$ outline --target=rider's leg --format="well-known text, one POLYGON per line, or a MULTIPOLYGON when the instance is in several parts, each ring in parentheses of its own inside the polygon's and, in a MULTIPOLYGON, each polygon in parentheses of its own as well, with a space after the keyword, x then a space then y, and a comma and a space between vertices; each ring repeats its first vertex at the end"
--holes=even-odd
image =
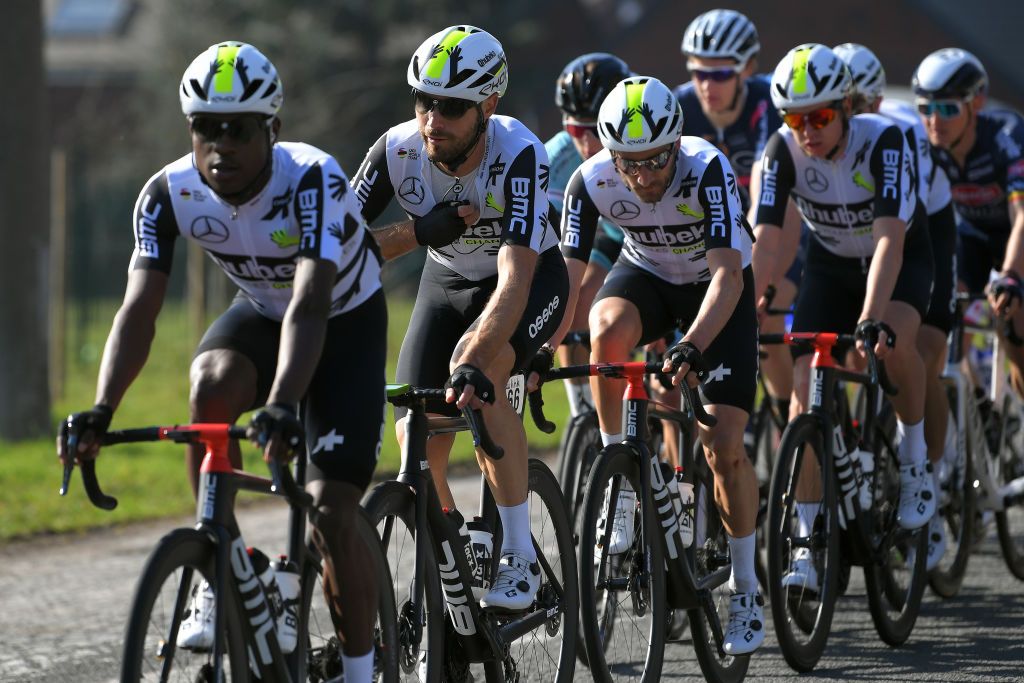
POLYGON ((948 425, 949 405, 945 386, 941 378, 944 370, 947 352, 946 335, 940 330, 932 325, 922 324, 917 334, 917 347, 924 363, 926 380, 925 395, 925 437, 929 462, 936 463, 942 458, 948 425))
MULTIPOLYGON (((608 273, 608 269, 593 259, 588 264, 584 274, 570 331, 589 330, 589 312, 594 299, 608 273)), ((570 405, 570 414, 573 418, 588 407, 592 406, 593 400, 587 378, 572 378, 564 381, 570 405)), ((589 353, 583 345, 574 345, 557 349, 558 360, 560 367, 589 363, 589 353)))
MULTIPOLYGON (((775 408, 783 419, 788 418, 790 397, 793 389, 793 357, 788 347, 781 344, 772 344, 761 347, 765 355, 761 360, 760 370, 765 382, 765 386, 775 408)), ((781 279, 776 284, 776 294, 771 308, 788 309, 792 304, 797 291, 796 285, 787 279, 781 279)), ((780 315, 765 315, 760 322, 761 333, 781 333, 785 331, 785 317, 780 315)))
MULTIPOLYGON (((643 326, 638 308, 629 300, 613 296, 598 300, 591 309, 590 316, 591 344, 591 363, 626 361, 640 340, 643 326)), ((607 443, 617 439, 621 442, 622 398, 626 381, 596 378, 591 378, 591 386, 595 401, 603 440, 607 443)))

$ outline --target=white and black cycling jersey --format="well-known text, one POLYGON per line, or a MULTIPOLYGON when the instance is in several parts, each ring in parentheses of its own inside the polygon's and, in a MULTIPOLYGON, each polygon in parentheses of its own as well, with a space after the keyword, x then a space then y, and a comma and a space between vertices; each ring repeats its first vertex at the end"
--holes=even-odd
POLYGON ((679 285, 710 280, 706 250, 729 247, 740 252, 743 268, 750 264, 752 237, 742 211, 736 176, 727 159, 714 145, 700 138, 683 136, 676 157, 674 175, 660 201, 653 203, 643 202, 627 187, 619 175, 608 150, 603 150, 586 161, 575 171, 567 186, 561 222, 561 249, 564 256, 587 262, 594 242, 598 218, 602 216, 621 227, 625 237, 619 259, 645 270, 667 282, 679 285))
POLYGON ((296 258, 306 257, 333 261, 338 269, 332 293, 332 316, 355 308, 380 289, 380 259, 346 178, 335 159, 319 149, 303 143, 278 143, 272 148, 272 176, 258 195, 241 206, 234 206, 221 199, 204 181, 189 154, 171 163, 150 179, 136 201, 133 216, 135 247, 129 268, 171 271, 175 238, 180 234, 203 248, 262 314, 271 320, 281 321, 291 299, 296 258))
POLYGON ((541 141, 517 119, 504 116, 490 116, 484 138, 485 150, 483 160, 471 174, 458 178, 442 173, 428 158, 416 120, 412 120, 389 129, 371 148, 353 179, 353 187, 367 223, 375 220, 394 196, 410 218, 426 215, 438 202, 458 199, 467 200, 481 212, 478 222, 451 244, 439 249, 429 248, 429 257, 470 281, 480 281, 497 273, 497 253, 502 245, 509 244, 528 247, 539 253, 558 244, 557 228, 549 222, 547 190, 549 169, 547 153, 541 141))
POLYGON ((879 113, 901 129, 907 139, 909 148, 913 153, 915 177, 917 181, 918 195, 928 215, 932 215, 942 209, 952 201, 949 180, 944 171, 933 162, 931 145, 928 139, 926 131, 916 110, 910 104, 890 99, 883 99, 880 105, 879 113))
POLYGON ((813 234, 826 249, 838 256, 849 258, 867 258, 874 253, 872 229, 875 218, 894 217, 903 220, 909 226, 918 202, 917 189, 914 183, 912 156, 906 139, 898 127, 885 118, 874 114, 862 114, 849 119, 848 137, 844 154, 832 161, 803 153, 790 129, 782 127, 771 136, 762 159, 762 181, 756 223, 782 226, 788 197, 792 198, 813 234))

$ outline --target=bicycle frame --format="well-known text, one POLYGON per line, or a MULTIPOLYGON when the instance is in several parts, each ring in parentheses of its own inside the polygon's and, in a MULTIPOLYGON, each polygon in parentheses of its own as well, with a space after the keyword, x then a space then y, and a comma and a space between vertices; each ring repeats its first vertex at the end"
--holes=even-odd
MULTIPOLYGON (((389 401, 408 408, 401 468, 397 480, 411 487, 415 494, 415 570, 412 580, 410 604, 414 614, 415 638, 421 640, 425 605, 422 578, 425 574, 426 543, 430 542, 438 559, 443 595, 450 620, 469 662, 503 661, 510 642, 543 625, 558 608, 538 609, 499 625, 496 619, 483 610, 473 595, 469 562, 471 548, 467 545, 462 553, 454 550, 463 546, 459 533, 444 515, 427 460, 426 447, 428 436, 472 429, 477 440, 485 442, 484 451, 494 453, 487 445, 489 437, 478 435, 474 417, 427 417, 427 401, 444 396, 441 390, 389 386, 389 401)), ((486 482, 482 477, 481 511, 493 530, 497 529, 495 505, 486 482)), ((538 549, 538 560, 558 599, 562 600, 563 590, 543 553, 538 549)), ((495 548, 500 544, 500 537, 495 534, 495 548)), ((382 535, 390 534, 389 528, 382 535)))

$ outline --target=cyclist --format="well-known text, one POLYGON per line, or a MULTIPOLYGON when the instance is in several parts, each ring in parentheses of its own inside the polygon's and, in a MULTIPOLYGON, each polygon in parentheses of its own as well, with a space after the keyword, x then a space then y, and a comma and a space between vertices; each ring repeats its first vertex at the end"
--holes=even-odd
MULTIPOLYGON (((503 391, 511 373, 540 359, 550 368, 553 350, 540 347, 563 316, 568 286, 555 227, 548 222, 547 155, 541 142, 520 121, 494 113, 508 84, 508 67, 502 46, 491 34, 472 26, 451 26, 429 37, 413 54, 406 77, 413 90, 416 118, 387 130, 370 149, 353 182, 365 219, 373 222, 394 197, 411 219, 373 232, 386 258, 393 258, 424 244, 429 247, 410 324, 398 358, 397 380, 419 386, 449 385, 448 400, 458 407, 484 407, 484 420, 495 441, 505 448, 505 458, 495 462, 478 451, 477 456, 497 503, 504 536, 498 575, 481 605, 501 611, 525 610, 533 601, 541 579, 531 536, 527 494, 527 447, 524 426, 503 391)), ((442 505, 454 512, 455 506, 446 478, 447 459, 453 440, 451 435, 434 436, 427 444, 428 457, 442 505)), ((397 411, 399 441, 404 439, 405 411, 397 411)))
MULTIPOLYGON (((851 92, 853 114, 872 113, 880 114, 899 127, 906 138, 913 160, 919 200, 925 208, 934 264, 934 283, 927 312, 918 331, 917 346, 925 365, 926 377, 925 406, 925 436, 929 460, 933 465, 934 484, 937 492, 944 449, 953 439, 947 439, 949 404, 941 377, 944 372, 947 353, 946 340, 952 326, 954 309, 956 226, 949 183, 944 171, 933 163, 927 135, 915 109, 907 104, 883 98, 886 82, 885 71, 875 54, 865 46, 853 43, 845 43, 832 49, 849 68, 853 84, 851 92)), ((934 515, 930 523, 927 569, 931 570, 940 560, 945 550, 945 526, 940 515, 934 515)))
MULTIPOLYGON (((602 149, 596 130, 598 111, 606 96, 618 82, 630 75, 629 67, 619 58, 607 53, 588 53, 573 60, 561 71, 556 84, 555 101, 562 113, 563 129, 544 144, 550 160, 549 197, 553 206, 561 212, 564 192, 572 173, 585 161, 602 149)), ((570 329, 574 331, 588 329, 588 316, 594 297, 621 251, 623 238, 622 231, 612 223, 602 219, 599 223, 601 230, 598 234, 585 272, 570 329)), ((588 382, 581 379, 565 380, 571 416, 575 417, 593 405, 588 382)), ((561 366, 588 363, 588 355, 583 347, 558 347, 558 359, 561 366)))
MULTIPOLYGON (((880 358, 889 357, 888 369, 901 391, 891 398, 899 421, 900 502, 896 520, 902 528, 917 529, 929 521, 935 510, 935 493, 923 435, 924 365, 913 341, 929 303, 933 266, 929 238, 912 178, 911 155, 902 131, 882 118, 869 115, 851 116, 851 80, 848 69, 830 48, 819 44, 803 44, 788 52, 772 76, 772 98, 787 125, 772 135, 763 158, 753 263, 758 296, 763 292, 773 267, 786 200, 792 198, 811 231, 802 286, 795 305, 794 331, 845 331, 855 327, 859 346, 871 344, 880 358)), ((820 506, 820 480, 813 458, 805 458, 797 494, 801 535, 810 534, 820 506)), ((810 355, 796 352, 791 416, 804 411, 808 401, 810 355)), ((818 589, 817 575, 808 553, 796 555, 785 585, 801 585, 808 590, 818 589)))
MULTIPOLYGON (((990 303, 999 317, 1012 322, 1017 336, 1024 328, 1024 311, 1021 307, 1021 274, 1024 270, 1024 119, 1015 112, 1004 110, 982 110, 985 104, 988 80, 984 67, 974 55, 959 48, 945 48, 928 55, 916 69, 912 81, 918 109, 935 152, 936 163, 948 174, 958 221, 958 276, 964 287, 972 293, 984 292, 991 270, 1000 273, 988 289, 990 303)), ((1024 346, 1012 342, 1004 345, 1011 364, 1011 379, 1017 392, 1024 396, 1024 346)))
MULTIPOLYGON (((750 190, 752 172, 770 135, 781 126, 781 120, 770 99, 768 79, 754 76, 760 45, 755 25, 743 13, 726 9, 716 9, 701 14, 690 23, 684 33, 681 48, 691 80, 674 89, 684 115, 684 134, 703 138, 716 145, 728 158, 738 178, 743 209, 752 221, 750 190)), ((792 358, 783 346, 773 345, 765 347, 761 369, 776 412, 785 419, 788 415, 792 380, 792 358)), ((802 267, 801 259, 793 259, 774 281, 776 292, 772 305, 776 308, 789 308, 795 295, 802 267)), ((796 209, 789 206, 785 231, 787 251, 795 254, 801 233, 796 209)), ((763 332, 782 332, 784 323, 781 317, 765 317, 759 322, 763 332)))
MULTIPOLYGON (((185 71, 178 88, 193 150, 154 175, 141 191, 133 213, 135 241, 124 302, 113 322, 100 367, 95 407, 71 417, 87 426, 75 454, 67 452, 67 429, 57 437, 61 460, 93 458, 121 400, 147 359, 171 270, 174 242, 180 235, 202 247, 240 289, 239 295, 204 334, 190 368, 190 421, 233 423, 243 412, 264 405, 251 420, 250 434, 263 445, 264 458, 285 458, 305 446, 310 458, 307 487, 316 502, 313 537, 323 556, 327 596, 342 642, 346 680, 371 681, 373 670, 372 634, 376 608, 376 579, 352 558, 366 551, 352 524, 379 454, 384 416, 386 308, 380 281, 380 262, 344 173, 330 155, 304 143, 278 142, 283 87, 274 65, 252 45, 228 41, 208 47, 185 71), (345 400, 344 386, 359 390, 360 401, 345 400)), ((204 651, 214 644, 213 594, 208 585, 197 593, 178 637, 178 646, 204 651)), ((198 478, 203 448, 190 446, 186 463, 194 494, 203 495, 205 484, 198 478)), ((234 467, 243 465, 237 443, 229 452, 234 467)))
MULTIPOLYGON (((685 119, 678 103, 661 80, 635 76, 618 83, 599 111, 598 132, 604 148, 575 171, 566 190, 561 226, 562 250, 570 275, 569 306, 574 305, 601 216, 621 226, 625 236, 622 254, 597 295, 589 320, 594 362, 626 360, 635 346, 665 336, 681 319, 690 324, 681 340, 666 352, 665 371, 674 374, 673 382, 703 380, 702 397, 719 422, 714 428, 701 427, 700 435, 717 481, 718 500, 729 537, 732 562, 730 617, 724 651, 736 655, 752 652, 764 642, 763 605, 754 568, 757 481, 741 437, 754 399, 757 360, 756 321, 750 268, 751 237, 742 213, 736 178, 727 159, 711 144, 698 138, 680 136, 685 119)), ((623 382, 603 380, 592 383, 604 445, 621 442, 623 382)), ((622 552, 632 543, 633 521, 621 504, 616 510, 610 552, 622 552)), ((564 320, 552 341, 569 329, 564 320)))

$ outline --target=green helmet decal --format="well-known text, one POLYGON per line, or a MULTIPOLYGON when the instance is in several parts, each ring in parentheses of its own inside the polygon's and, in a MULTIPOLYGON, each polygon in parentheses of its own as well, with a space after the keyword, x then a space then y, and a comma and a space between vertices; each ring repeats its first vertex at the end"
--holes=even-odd
POLYGON ((792 75, 793 81, 793 87, 792 92, 796 94, 803 94, 807 92, 808 70, 808 65, 811 49, 807 48, 796 51, 793 57, 792 75))
POLYGON ((458 30, 453 30, 447 34, 441 43, 435 47, 435 51, 427 63, 425 70, 425 75, 430 78, 438 80, 441 76, 444 68, 447 63, 454 48, 465 38, 471 34, 467 32, 458 30))
POLYGON ((643 104, 643 96, 647 83, 647 81, 639 83, 628 83, 626 86, 626 98, 629 120, 627 131, 628 137, 635 139, 643 138, 643 119, 641 115, 641 111, 643 104))
POLYGON ((214 80, 214 91, 223 93, 232 91, 236 57, 241 45, 232 45, 226 44, 219 46, 217 53, 217 71, 214 80))

